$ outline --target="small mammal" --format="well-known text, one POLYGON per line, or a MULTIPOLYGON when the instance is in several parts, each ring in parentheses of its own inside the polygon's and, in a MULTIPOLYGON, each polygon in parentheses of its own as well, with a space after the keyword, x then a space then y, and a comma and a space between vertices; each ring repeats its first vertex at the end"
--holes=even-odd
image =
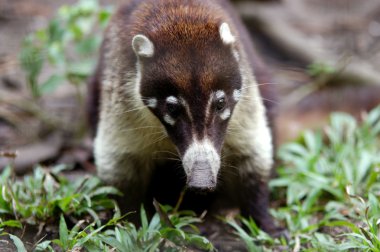
POLYGON ((192 192, 203 191, 194 198, 210 195, 217 201, 231 200, 239 207, 243 216, 251 216, 262 229, 270 233, 276 232, 276 228, 268 211, 269 198, 267 184, 273 164, 273 141, 269 121, 269 103, 264 105, 264 97, 269 94, 267 90, 265 68, 256 55, 247 31, 227 0, 132 0, 121 6, 114 15, 106 32, 98 65, 90 84, 90 108, 93 116, 92 125, 97 124, 94 151, 98 175, 107 183, 115 186, 125 193, 122 203, 129 210, 137 210, 144 201, 150 202, 160 188, 167 188, 167 194, 179 195, 175 190, 186 187, 192 192), (165 173, 173 160, 175 169, 165 173))

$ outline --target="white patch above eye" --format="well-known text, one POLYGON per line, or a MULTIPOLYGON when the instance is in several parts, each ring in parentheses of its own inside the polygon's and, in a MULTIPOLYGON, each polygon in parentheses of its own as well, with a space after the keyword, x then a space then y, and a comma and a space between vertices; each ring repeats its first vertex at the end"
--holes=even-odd
POLYGON ((172 104, 178 104, 179 102, 177 98, 173 96, 170 96, 166 98, 166 102, 172 104))
POLYGON ((232 52, 234 57, 238 62, 240 60, 240 56, 237 50, 236 49, 232 49, 232 52))
POLYGON ((225 92, 221 90, 217 90, 219 91, 216 91, 215 95, 216 99, 224 98, 225 96, 225 92))
POLYGON ((185 109, 187 115, 190 121, 193 123, 193 119, 192 114, 190 108, 188 104, 184 98, 180 97, 180 102, 183 106, 185 109))
POLYGON ((156 108, 157 106, 157 99, 155 98, 149 98, 147 101, 147 106, 151 108, 156 108))
POLYGON ((228 108, 226 109, 220 114, 220 118, 223 120, 227 120, 231 115, 231 110, 228 108))
POLYGON ((237 89, 236 88, 233 92, 233 98, 236 102, 240 100, 241 96, 241 90, 237 89))
POLYGON ((154 54, 154 46, 152 42, 144 35, 139 34, 139 35, 134 36, 132 40, 132 47, 136 55, 142 57, 152 57, 154 54))
POLYGON ((166 123, 172 126, 175 124, 175 120, 170 116, 171 115, 165 114, 163 118, 166 123))
POLYGON ((232 34, 229 25, 226 23, 222 23, 219 29, 220 36, 222 40, 225 45, 230 45, 234 43, 235 43, 236 39, 235 38, 232 34))

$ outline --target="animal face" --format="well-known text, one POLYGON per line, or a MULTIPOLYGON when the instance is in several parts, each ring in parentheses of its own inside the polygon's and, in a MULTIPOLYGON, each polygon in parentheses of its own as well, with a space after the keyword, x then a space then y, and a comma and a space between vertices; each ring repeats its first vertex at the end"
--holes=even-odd
POLYGON ((201 42, 187 43, 185 47, 174 43, 168 45, 156 43, 143 35, 135 35, 132 45, 138 57, 138 67, 140 82, 140 93, 144 103, 161 122, 178 151, 181 157, 184 169, 187 175, 187 183, 189 187, 213 190, 217 184, 217 178, 221 163, 221 151, 229 120, 232 115, 235 106, 240 99, 242 82, 236 54, 232 46, 234 39, 227 24, 223 23, 217 31, 220 35, 215 39, 205 39, 201 42))

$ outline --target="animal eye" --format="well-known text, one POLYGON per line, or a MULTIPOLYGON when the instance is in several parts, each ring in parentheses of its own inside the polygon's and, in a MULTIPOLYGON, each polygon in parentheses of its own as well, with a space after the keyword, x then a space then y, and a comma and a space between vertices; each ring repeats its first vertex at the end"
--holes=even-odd
POLYGON ((221 98, 217 100, 216 103, 216 109, 219 111, 223 110, 225 108, 226 102, 224 98, 221 98))
POLYGON ((181 112, 181 106, 177 104, 168 103, 167 105, 167 109, 171 116, 176 117, 178 117, 181 112))

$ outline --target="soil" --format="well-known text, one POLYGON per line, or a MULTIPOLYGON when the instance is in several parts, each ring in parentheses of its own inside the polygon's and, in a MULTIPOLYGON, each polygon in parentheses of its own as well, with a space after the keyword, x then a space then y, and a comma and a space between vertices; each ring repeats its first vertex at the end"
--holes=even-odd
MULTIPOLYGON (((325 124, 329 113, 336 110, 345 111, 358 115, 380 103, 380 79, 376 79, 376 69, 380 69, 380 4, 378 0, 359 1, 355 0, 308 0, 250 1, 238 1, 237 6, 249 27, 257 47, 274 76, 274 82, 279 94, 278 106, 277 127, 278 144, 296 137, 305 128, 319 128, 325 124), (339 68, 343 58, 345 66, 349 65, 348 69, 354 69, 350 78, 337 78, 331 81, 328 86, 321 86, 314 92, 300 99, 301 94, 294 91, 316 81, 305 70, 313 59, 330 63, 339 68), (264 25, 275 21, 285 29, 283 33, 276 33, 264 25), (294 48, 288 47, 288 42, 292 45, 299 45, 294 48)), ((7 163, 13 163, 18 174, 27 174, 36 163, 69 163, 77 167, 74 176, 95 171, 91 161, 91 138, 89 133, 78 137, 72 127, 74 121, 79 123, 85 118, 83 106, 75 98, 75 89, 69 85, 64 85, 55 94, 44 97, 39 103, 46 115, 59 116, 65 123, 59 129, 46 126, 37 115, 32 113, 27 109, 21 109, 33 103, 25 83, 25 77, 18 64, 18 56, 23 38, 29 33, 48 24, 49 19, 53 16, 59 6, 77 2, 73 0, 0 0, 0 153, 8 155, 0 155, 0 171, 7 163), (13 159, 13 154, 17 154, 17 158, 13 159)), ((0 240, 1 251, 6 251, 7 246, 1 247, 8 242, 0 240)), ((46 67, 43 76, 55 70, 46 67)), ((120 2, 115 1, 105 1, 109 4, 120 2)))

